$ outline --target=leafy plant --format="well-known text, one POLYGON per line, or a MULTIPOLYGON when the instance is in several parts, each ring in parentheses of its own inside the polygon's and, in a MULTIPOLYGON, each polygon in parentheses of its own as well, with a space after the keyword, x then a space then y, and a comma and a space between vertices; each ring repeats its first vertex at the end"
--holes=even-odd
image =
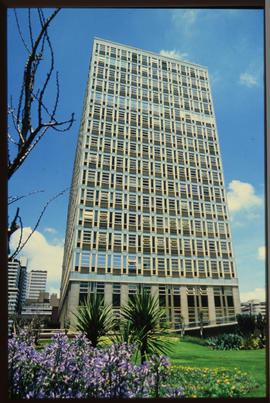
POLYGON ((94 294, 90 300, 85 300, 83 305, 79 307, 77 311, 74 315, 76 319, 76 328, 84 334, 91 341, 93 346, 96 347, 101 337, 104 336, 115 328, 115 321, 112 316, 111 306, 104 304, 104 300, 101 296, 94 294))
POLYGON ((266 316, 262 316, 262 315, 263 314, 259 313, 256 319, 256 329, 258 330, 259 334, 260 344, 259 342, 260 348, 262 348, 266 346, 266 316))
POLYGON ((255 335, 251 335, 243 339, 241 348, 245 350, 256 350, 261 348, 260 338, 258 337, 253 336, 255 335))
POLYGON ((136 343, 141 354, 141 363, 145 362, 148 356, 155 353, 167 354, 170 350, 170 342, 162 340, 159 338, 166 333, 168 327, 165 321, 166 319, 165 311, 159 307, 158 299, 150 294, 149 295, 144 289, 142 292, 135 295, 133 299, 129 299, 127 305, 123 307, 121 311, 122 319, 128 328, 132 341, 136 343))
POLYGON ((218 350, 238 350, 240 349, 242 345, 243 339, 240 335, 234 334, 226 334, 216 337, 209 338, 207 341, 208 345, 212 347, 213 349, 218 350))
POLYGON ((69 320, 68 318, 64 320, 64 328, 65 334, 67 334, 69 329, 70 329, 71 322, 70 319, 69 320))

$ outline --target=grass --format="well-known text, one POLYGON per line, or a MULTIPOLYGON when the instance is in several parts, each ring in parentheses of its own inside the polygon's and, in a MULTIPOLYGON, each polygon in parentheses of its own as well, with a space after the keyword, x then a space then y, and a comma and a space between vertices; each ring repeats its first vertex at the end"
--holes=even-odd
POLYGON ((237 368, 242 372, 246 372, 249 376, 253 377, 258 385, 259 386, 244 397, 266 397, 266 350, 231 350, 227 351, 213 350, 208 347, 190 342, 184 341, 186 342, 177 341, 179 342, 173 342, 173 351, 170 355, 170 362, 174 365, 188 367, 210 368, 211 369, 222 367, 231 370, 237 368))

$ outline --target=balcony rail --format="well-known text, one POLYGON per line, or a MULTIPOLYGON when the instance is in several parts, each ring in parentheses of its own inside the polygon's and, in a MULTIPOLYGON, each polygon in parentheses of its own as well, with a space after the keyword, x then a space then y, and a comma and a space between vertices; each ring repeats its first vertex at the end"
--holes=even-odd
MULTIPOLYGON (((226 325, 232 325, 237 324, 237 320, 235 315, 231 316, 219 317, 214 320, 203 320, 202 324, 204 328, 205 327, 211 327, 228 324, 226 325)), ((184 328, 185 330, 192 329, 200 328, 201 326, 201 322, 199 321, 195 321, 193 322, 185 323, 184 328)), ((183 326, 182 324, 178 322, 174 322, 174 330, 182 330, 183 326)))

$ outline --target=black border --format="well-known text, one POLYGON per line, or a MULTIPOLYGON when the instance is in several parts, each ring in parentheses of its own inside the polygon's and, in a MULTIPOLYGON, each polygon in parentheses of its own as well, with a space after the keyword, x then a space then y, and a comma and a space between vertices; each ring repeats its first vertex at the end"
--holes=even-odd
MULTIPOLYGON (((1 51, 0 80, 0 180, 0 227, 1 231, 0 246, 0 364, 0 393, 1 401, 7 401, 7 389, 8 385, 7 374, 7 325, 8 321, 7 308, 7 229, 8 222, 7 217, 7 120, 6 116, 7 104, 7 86, 6 82, 7 72, 7 47, 6 43, 7 31, 7 8, 18 7, 22 8, 31 7, 58 7, 81 8, 85 7, 89 8, 93 7, 100 8, 172 8, 235 8, 264 9, 265 67, 265 179, 266 190, 265 195, 266 218, 265 222, 266 240, 266 298, 268 326, 267 359, 267 398, 255 398, 221 399, 224 401, 248 401, 268 402, 270 398, 269 384, 270 380, 269 345, 270 330, 269 309, 269 261, 268 257, 270 249, 268 242, 270 234, 270 216, 269 212, 270 190, 269 182, 270 134, 269 130, 270 122, 270 46, 270 0, 166 0, 80 0, 76 1, 68 0, 0 0, 0 47, 1 51)), ((220 400, 212 398, 199 400, 209 402, 220 400)), ((43 401, 52 401, 49 399, 43 399, 43 401)), ((188 401, 193 399, 184 399, 184 402, 188 401)), ((156 399, 147 399, 152 400, 156 401, 156 399)))

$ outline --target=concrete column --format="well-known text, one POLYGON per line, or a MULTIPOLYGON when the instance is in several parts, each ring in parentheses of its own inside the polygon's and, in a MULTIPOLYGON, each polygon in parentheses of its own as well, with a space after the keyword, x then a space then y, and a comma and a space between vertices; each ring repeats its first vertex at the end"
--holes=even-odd
POLYGON ((213 287, 208 287, 207 290, 208 300, 208 304, 209 320, 211 324, 215 324, 216 320, 215 302, 214 301, 214 291, 213 287))
POLYGON ((156 298, 158 298, 159 292, 158 286, 156 285, 151 285, 151 295, 155 297, 156 298))
POLYGON ((110 304, 108 305, 112 304, 112 283, 106 283, 105 281, 104 296, 104 300, 105 304, 110 304))
POLYGON ((67 298, 67 316, 70 320, 71 321, 71 325, 75 330, 76 324, 76 320, 74 317, 73 313, 76 313, 78 305, 79 305, 79 297, 80 283, 70 282, 70 287, 67 298))
POLYGON ((185 325, 188 324, 189 320, 188 309, 187 297, 186 290, 186 286, 180 286, 180 291, 181 309, 181 316, 183 317, 185 325))
POLYGON ((235 313, 236 315, 241 313, 241 308, 240 299, 239 288, 237 287, 232 287, 233 298, 235 310, 235 313))
POLYGON ((128 285, 126 284, 121 284, 121 297, 120 302, 121 300, 121 306, 123 306, 127 304, 128 302, 128 285))

